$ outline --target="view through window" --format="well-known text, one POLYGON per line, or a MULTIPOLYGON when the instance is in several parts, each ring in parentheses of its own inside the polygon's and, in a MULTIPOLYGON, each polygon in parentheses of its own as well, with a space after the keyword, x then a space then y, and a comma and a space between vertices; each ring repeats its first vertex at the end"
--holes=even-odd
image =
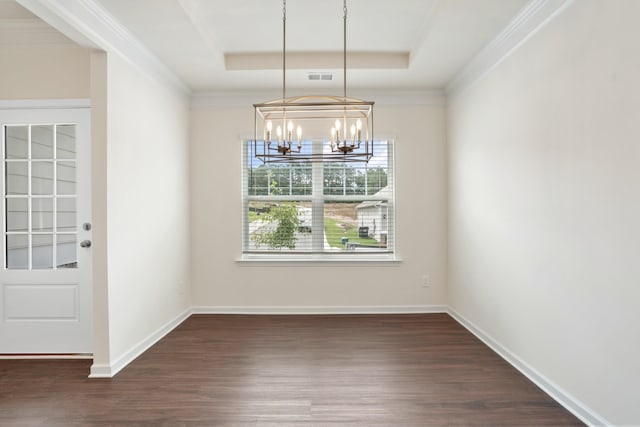
MULTIPOLYGON (((243 250, 244 254, 259 253, 312 253, 342 255, 365 253, 394 253, 393 162, 393 143, 389 139, 374 142, 374 157, 367 163, 335 162, 325 163, 317 162, 265 164, 255 157, 253 141, 246 141, 244 145, 244 225, 243 250)), ((319 152, 330 149, 327 141, 303 141, 303 152, 319 152)))

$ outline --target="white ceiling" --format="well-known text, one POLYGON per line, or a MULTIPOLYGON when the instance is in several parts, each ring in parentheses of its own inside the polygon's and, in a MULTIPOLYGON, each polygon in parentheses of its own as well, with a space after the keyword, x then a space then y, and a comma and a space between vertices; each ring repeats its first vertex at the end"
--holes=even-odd
MULTIPOLYGON (((272 90, 282 86, 282 0, 92 0, 109 14, 163 62, 186 86, 195 91, 223 91, 272 90)), ((359 89, 426 90, 443 88, 489 43, 502 32, 529 0, 347 0, 348 13, 347 34, 348 68, 348 87, 359 89)), ((287 87, 294 90, 342 88, 342 0, 287 0, 287 87), (308 72, 331 72, 334 76, 334 81, 308 81, 308 72)), ((0 20, 17 19, 11 13, 23 14, 20 19, 30 19, 24 12, 16 12, 14 1, 0 0, 0 20)))

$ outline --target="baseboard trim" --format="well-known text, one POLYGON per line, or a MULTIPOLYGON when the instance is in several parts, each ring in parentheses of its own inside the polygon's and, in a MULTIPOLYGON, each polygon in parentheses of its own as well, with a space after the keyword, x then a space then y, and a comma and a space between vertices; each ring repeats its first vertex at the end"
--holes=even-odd
POLYGON ((303 315, 342 314, 410 314, 433 313, 448 313, 448 307, 444 305, 425 305, 421 306, 203 306, 193 307, 192 314, 244 314, 248 315, 271 314, 303 315))
POLYGON ((111 365, 107 364, 95 364, 95 363, 91 366, 90 371, 89 378, 112 378, 114 374, 112 372, 111 365))
POLYGON ((93 355, 86 353, 80 353, 76 354, 0 354, 0 360, 79 360, 88 360, 93 359, 93 355))
POLYGON ((94 364, 91 368, 89 378, 112 378, 119 372, 156 343, 187 319, 191 315, 192 311, 189 307, 173 319, 166 323, 118 358, 112 364, 94 364))
POLYGON ((561 405, 589 426, 610 426, 614 424, 607 421, 546 377, 509 350, 472 322, 467 319, 451 307, 448 307, 448 313, 459 323, 530 380, 561 405))

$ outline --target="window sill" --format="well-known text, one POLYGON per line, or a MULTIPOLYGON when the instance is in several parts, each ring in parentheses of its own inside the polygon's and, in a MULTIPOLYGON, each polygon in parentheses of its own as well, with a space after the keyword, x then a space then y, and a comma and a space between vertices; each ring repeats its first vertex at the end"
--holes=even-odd
POLYGON ((240 258, 236 259, 236 263, 247 265, 294 265, 298 266, 307 264, 310 265, 331 265, 331 264, 343 266, 358 265, 365 265, 369 266, 376 265, 393 265, 401 263, 403 260, 394 254, 378 254, 374 255, 370 254, 340 256, 317 254, 303 254, 297 255, 285 254, 243 254, 240 258))

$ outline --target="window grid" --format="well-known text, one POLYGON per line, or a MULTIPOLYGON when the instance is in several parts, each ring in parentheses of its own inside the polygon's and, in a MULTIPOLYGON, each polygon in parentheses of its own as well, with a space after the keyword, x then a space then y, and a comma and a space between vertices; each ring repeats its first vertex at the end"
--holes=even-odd
MULTIPOLYGON (((308 253, 335 256, 342 256, 360 253, 394 253, 393 147, 393 141, 378 141, 375 151, 384 153, 367 164, 326 163, 282 164, 267 167, 254 157, 252 150, 253 144, 245 140, 243 152, 243 253, 250 254, 308 253), (274 231, 276 222, 266 222, 260 219, 261 212, 290 203, 295 205, 298 212, 298 217, 304 219, 304 224, 300 226, 296 235, 305 244, 292 249, 256 245, 254 241, 257 225, 270 224, 274 231), (305 191, 300 191, 290 178, 301 170, 303 178, 310 175, 311 193, 307 192, 310 183, 305 180, 305 191), (302 235, 311 222, 311 243, 302 235), (275 177, 275 185, 265 185, 268 177, 275 177), (279 180, 282 175, 290 179, 279 180)), ((303 141, 309 151, 320 152, 326 143, 321 141, 303 141)))
MULTIPOLYGON (((58 145, 58 134, 61 127, 75 127, 75 124, 60 124, 5 125, 3 131, 3 143, 5 174, 3 193, 5 200, 4 207, 4 219, 5 246, 4 269, 11 268, 8 264, 9 242, 9 236, 26 236, 27 240, 26 252, 27 260, 26 268, 16 268, 29 270, 40 269, 58 269, 58 243, 70 239, 75 244, 77 240, 77 230, 74 223, 74 231, 58 231, 59 199, 74 200, 74 205, 77 209, 77 189, 74 188, 73 194, 59 194, 59 169, 62 164, 73 169, 74 179, 67 181, 75 186, 76 180, 75 173, 77 173, 75 151, 58 145), (25 142, 27 149, 26 158, 10 158, 7 147, 8 141, 8 129, 14 127, 27 127, 27 133, 25 142), (8 205, 10 200, 26 200, 26 231, 9 231, 8 205), (8 194, 9 168, 10 164, 26 164, 26 192, 22 194, 8 194), (51 225, 44 230, 40 227, 40 231, 34 231, 34 201, 43 201, 51 199, 51 225), (51 128, 51 157, 34 157, 33 145, 44 145, 34 139, 33 128, 47 128, 51 128), (34 188, 34 165, 45 165, 51 164, 50 192, 39 190, 36 195, 34 188), (33 251, 42 242, 51 248, 51 267, 34 266, 33 251), (42 237, 51 236, 51 245, 46 244, 42 237), (70 153, 69 157, 59 157, 60 152, 70 153)), ((36 177, 46 182, 48 177, 36 177)), ((74 134, 71 138, 76 139, 74 134)), ((40 212, 50 213, 42 210, 40 212)))

